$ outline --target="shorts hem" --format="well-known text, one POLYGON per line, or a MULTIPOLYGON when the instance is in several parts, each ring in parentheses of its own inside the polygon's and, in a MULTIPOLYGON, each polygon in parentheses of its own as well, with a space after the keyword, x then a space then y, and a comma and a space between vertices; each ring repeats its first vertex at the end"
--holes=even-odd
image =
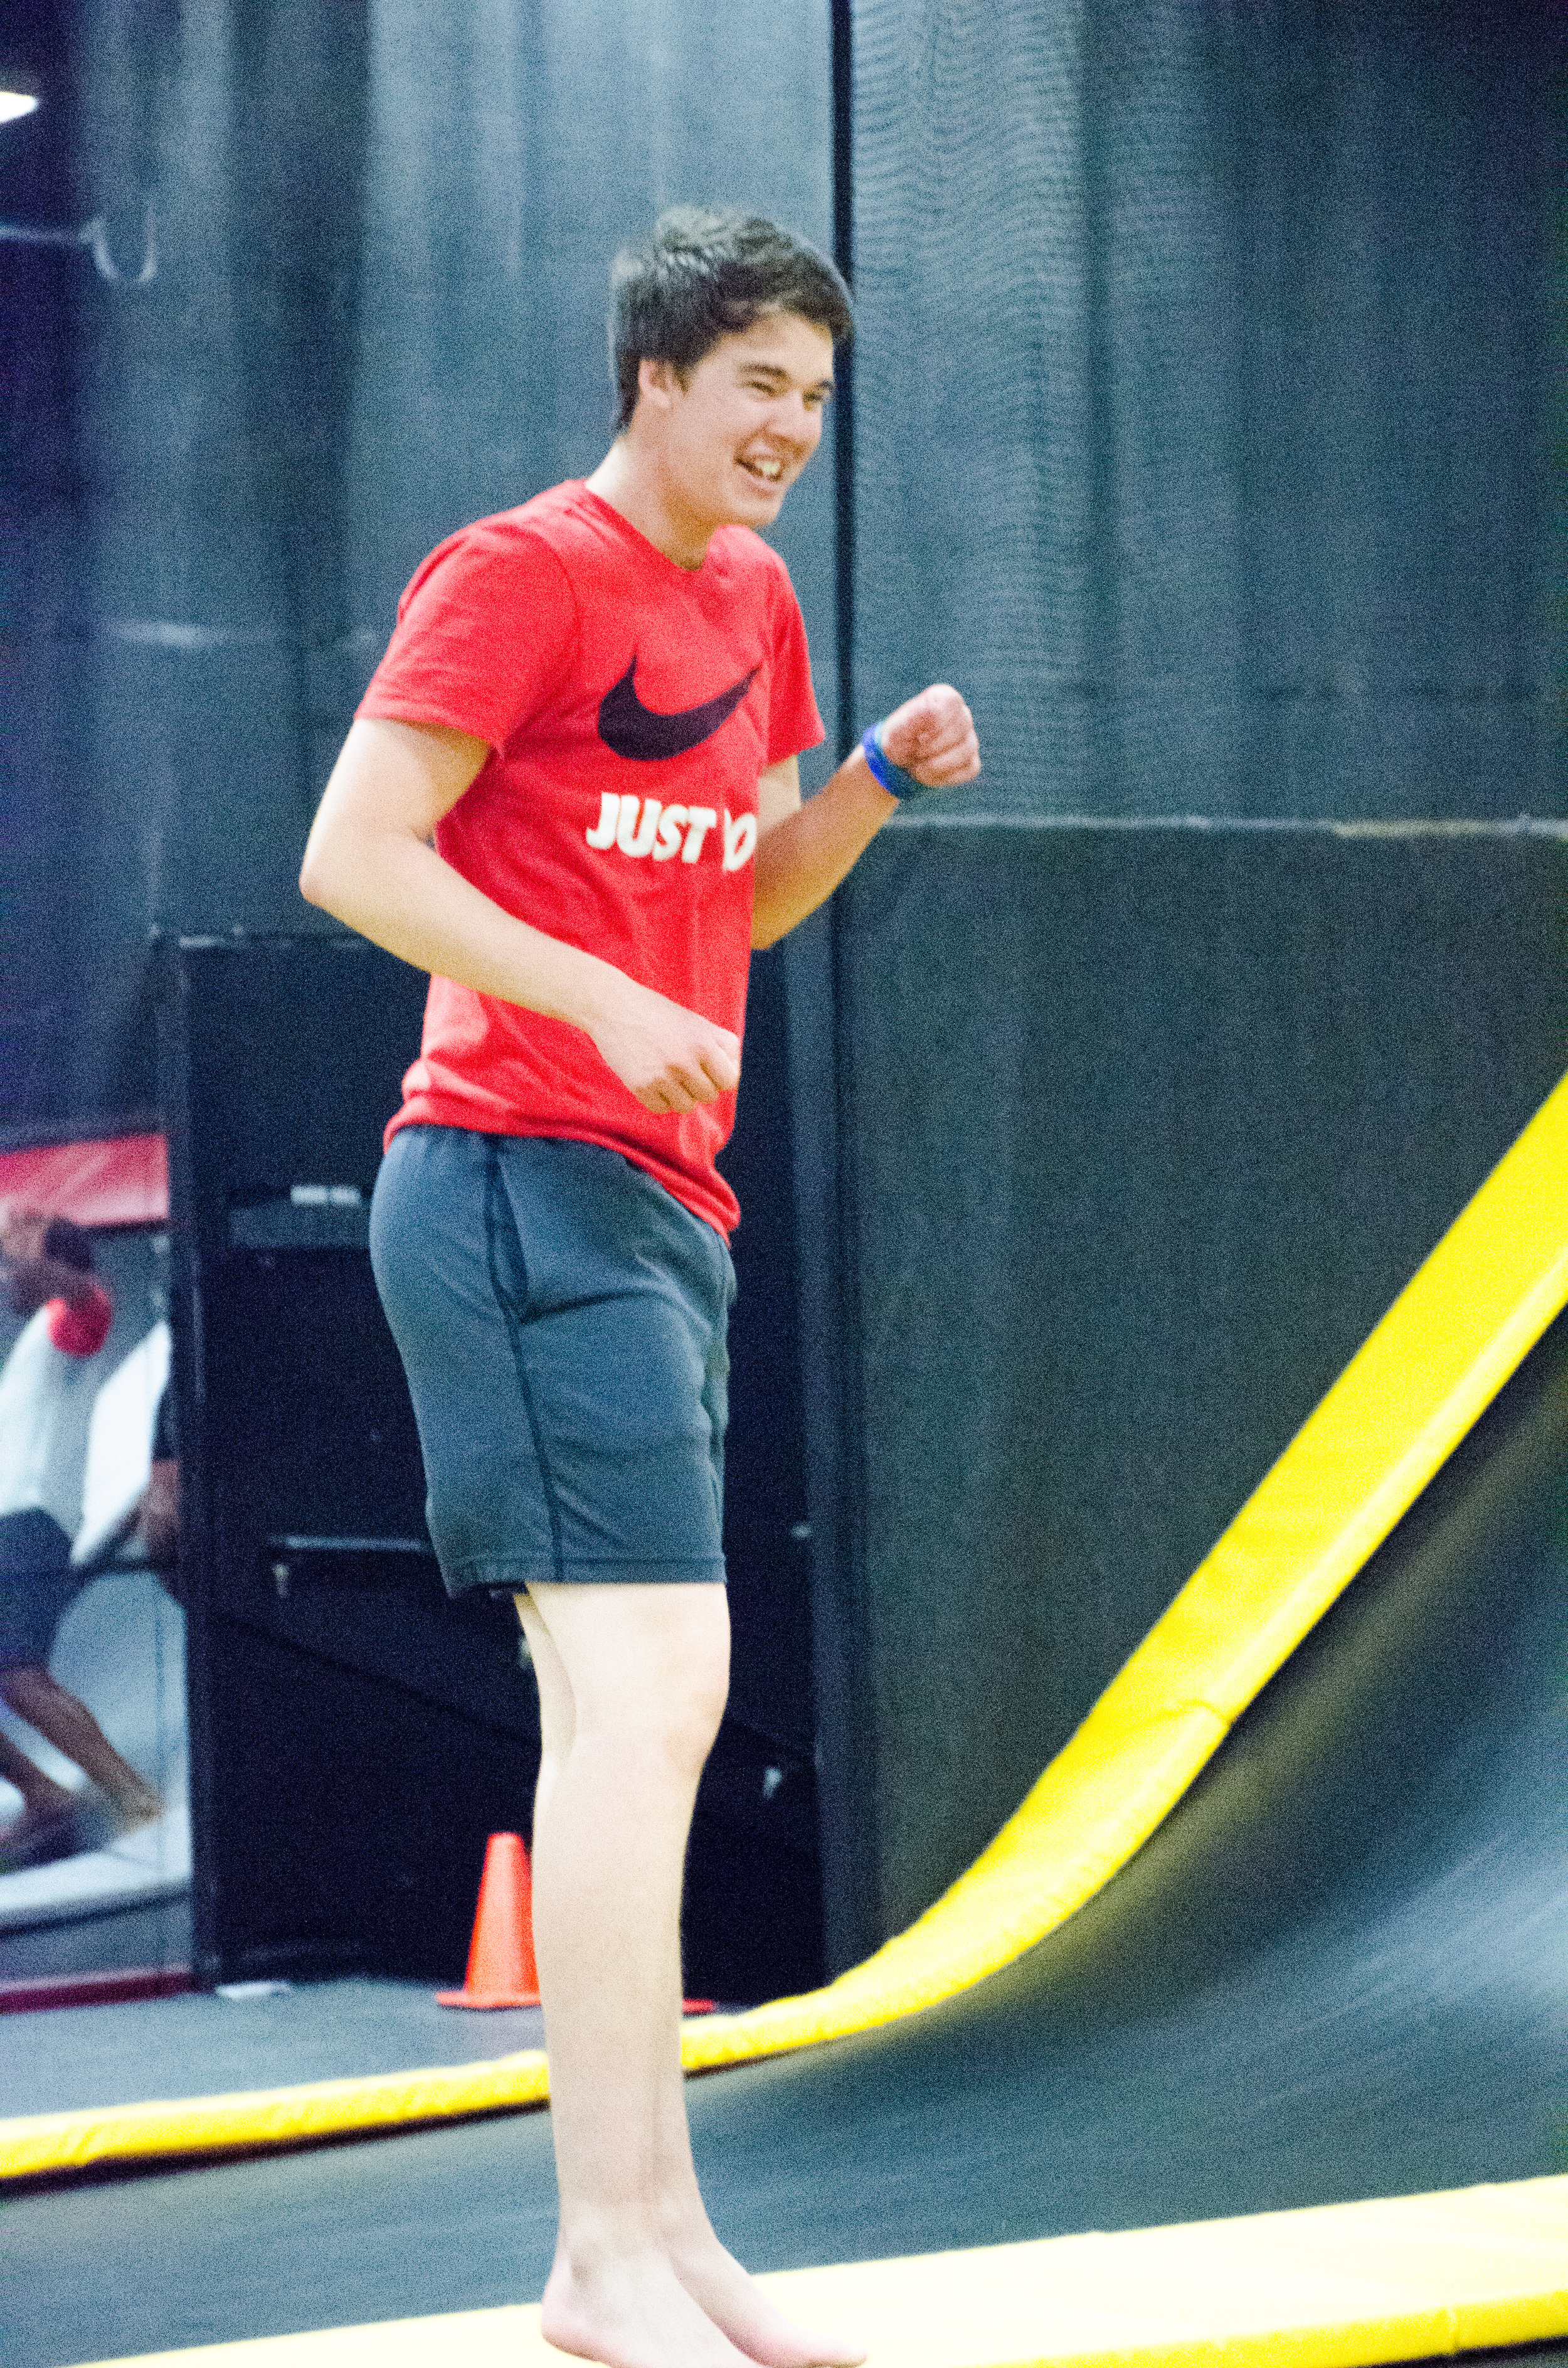
POLYGON ((453 1597, 477 1589, 509 1594, 525 1591, 533 1584, 622 1585, 724 1584, 727 1577, 723 1557, 686 1557, 669 1560, 629 1559, 554 1561, 541 1556, 509 1557, 505 1555, 478 1557, 443 1573, 448 1594, 453 1597))

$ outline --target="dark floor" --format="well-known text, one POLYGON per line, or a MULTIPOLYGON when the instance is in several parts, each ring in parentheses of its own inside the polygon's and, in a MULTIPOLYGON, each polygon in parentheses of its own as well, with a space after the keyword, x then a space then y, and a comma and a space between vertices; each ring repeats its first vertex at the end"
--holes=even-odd
POLYGON ((543 2045, 542 2017, 537 2009, 478 2012, 440 2008, 431 1986, 364 1978, 301 1985, 281 1994, 236 1998, 199 1994, 87 2008, 63 2008, 0 2017, 0 2087, 7 2113, 31 2113, 252 2089, 483 2060, 543 2045))

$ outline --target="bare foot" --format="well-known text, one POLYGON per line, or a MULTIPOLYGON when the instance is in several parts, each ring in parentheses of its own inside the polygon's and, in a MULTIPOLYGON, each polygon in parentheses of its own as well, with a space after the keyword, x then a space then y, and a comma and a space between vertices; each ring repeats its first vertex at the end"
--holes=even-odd
POLYGON ((706 2316, 677 2279, 665 2255, 653 2251, 630 2260, 612 2260, 590 2274, 577 2273, 559 2253, 541 2304, 541 2333, 558 2350, 614 2368, 747 2368, 745 2358, 706 2316))
POLYGON ((164 1813, 164 1804, 160 1795, 149 1788, 142 1787, 135 1793, 117 1797, 114 1802, 117 1827, 123 1833, 161 1818, 164 1813))
POLYGON ((795 2325, 767 2299, 743 2267, 728 2253, 710 2229, 672 2249, 671 2258, 677 2277, 709 2318, 753 2362, 764 2363, 764 2368, 856 2368, 868 2357, 863 2348, 850 2341, 795 2325))
POLYGON ((42 1864, 71 1854, 80 1846, 76 1823, 78 1804, 75 1795, 63 1788, 55 1788, 60 1799, 28 1805, 21 1815, 0 1831, 0 1868, 42 1864))

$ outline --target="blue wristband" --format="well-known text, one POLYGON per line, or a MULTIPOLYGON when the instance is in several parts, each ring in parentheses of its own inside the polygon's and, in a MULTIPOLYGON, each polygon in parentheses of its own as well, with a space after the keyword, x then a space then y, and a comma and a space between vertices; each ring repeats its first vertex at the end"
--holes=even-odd
POLYGON ((868 728, 861 739, 861 749, 871 775, 884 790, 900 801, 923 793, 927 787, 911 773, 894 763, 887 755, 881 737, 882 727, 880 723, 868 728))

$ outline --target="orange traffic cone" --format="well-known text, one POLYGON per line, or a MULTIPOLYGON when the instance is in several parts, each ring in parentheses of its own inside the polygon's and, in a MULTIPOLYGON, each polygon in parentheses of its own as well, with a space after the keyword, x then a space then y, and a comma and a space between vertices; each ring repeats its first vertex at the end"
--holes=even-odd
POLYGON ((463 1989, 436 1994, 442 2006, 486 2009, 538 2006, 540 2001, 531 1923, 531 1886, 528 1860, 520 1837, 513 1832, 489 1836, 463 1989))

